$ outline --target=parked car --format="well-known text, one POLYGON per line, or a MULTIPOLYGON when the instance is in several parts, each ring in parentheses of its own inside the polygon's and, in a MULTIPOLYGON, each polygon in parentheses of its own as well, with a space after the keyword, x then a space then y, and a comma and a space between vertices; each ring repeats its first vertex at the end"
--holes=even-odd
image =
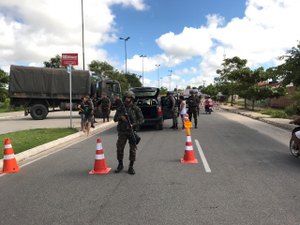
POLYGON ((134 87, 134 88, 129 89, 135 93, 135 100, 136 104, 140 107, 144 117, 144 123, 140 125, 143 126, 155 126, 156 129, 161 130, 163 129, 163 125, 164 119, 171 118, 171 115, 164 114, 162 108, 160 96, 159 97, 160 92, 159 88, 151 87, 134 87))

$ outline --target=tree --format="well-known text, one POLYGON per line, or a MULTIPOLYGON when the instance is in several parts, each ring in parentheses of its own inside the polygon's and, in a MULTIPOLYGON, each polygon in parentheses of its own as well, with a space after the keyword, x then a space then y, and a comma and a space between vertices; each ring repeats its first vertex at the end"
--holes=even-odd
POLYGON ((50 59, 49 61, 45 61, 43 62, 45 67, 50 68, 64 68, 61 64, 62 60, 61 62, 61 56, 57 54, 55 57, 51 58, 50 59))
POLYGON ((236 56, 232 58, 226 58, 222 64, 223 68, 216 71, 220 76, 217 80, 219 86, 222 86, 223 92, 221 93, 226 93, 231 96, 231 105, 233 105, 233 94, 237 94, 239 86, 238 85, 238 81, 239 77, 242 73, 243 70, 247 69, 246 66, 247 60, 243 59, 240 59, 240 58, 236 56))
POLYGON ((285 62, 277 67, 276 67, 274 72, 283 79, 283 84, 286 85, 291 83, 292 82, 296 87, 300 87, 300 75, 299 77, 300 71, 300 41, 298 41, 298 43, 297 47, 292 47, 292 49, 288 50, 285 55, 279 57, 280 60, 285 60, 285 62))
POLYGON ((216 97, 216 96, 218 93, 219 92, 216 86, 216 85, 211 84, 207 86, 203 88, 202 88, 201 92, 205 94, 210 95, 215 101, 216 97))
POLYGON ((7 86, 9 81, 9 77, 7 73, 1 69, 0 70, 0 102, 4 102, 8 95, 8 93, 7 86))
POLYGON ((164 96, 165 95, 166 95, 168 90, 167 87, 162 87, 164 86, 160 87, 160 95, 164 96))
POLYGON ((142 85, 142 84, 139 79, 138 75, 137 75, 133 73, 129 73, 125 74, 125 76, 128 82, 131 87, 141 87, 142 85))
POLYGON ((115 71, 114 67, 110 65, 110 64, 106 62, 102 62, 97 60, 93 60, 88 66, 90 71, 94 72, 95 73, 94 76, 98 77, 98 79, 108 78, 112 79, 112 77, 115 77, 118 72, 116 71, 115 71))

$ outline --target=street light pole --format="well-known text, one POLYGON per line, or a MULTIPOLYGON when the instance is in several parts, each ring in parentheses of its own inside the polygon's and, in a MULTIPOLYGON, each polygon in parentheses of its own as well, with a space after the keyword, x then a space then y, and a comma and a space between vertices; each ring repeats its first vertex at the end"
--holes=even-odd
POLYGON ((155 65, 157 68, 157 76, 158 88, 160 88, 159 85, 159 70, 160 64, 155 64, 155 65))
POLYGON ((82 49, 83 65, 83 70, 85 70, 85 57, 84 42, 84 17, 83 4, 83 0, 81 0, 81 9, 82 25, 82 49))
POLYGON ((168 71, 170 72, 169 79, 169 91, 171 91, 171 80, 172 72, 174 71, 170 70, 168 71))
POLYGON ((145 55, 140 55, 140 56, 142 59, 142 76, 143 80, 142 81, 144 87, 144 58, 148 56, 145 55))
POLYGON ((145 55, 140 55, 140 56, 142 59, 142 74, 143 80, 142 81, 144 87, 144 58, 147 56, 145 55))
POLYGON ((120 40, 124 40, 125 55, 125 74, 127 74, 127 53, 126 42, 131 38, 129 36, 125 38, 121 37, 120 36, 120 40))

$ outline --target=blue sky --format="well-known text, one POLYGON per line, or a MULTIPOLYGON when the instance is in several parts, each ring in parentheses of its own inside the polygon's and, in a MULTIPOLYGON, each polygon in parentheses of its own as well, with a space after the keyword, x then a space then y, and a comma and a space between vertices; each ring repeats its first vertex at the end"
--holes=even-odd
MULTIPOLYGON (((119 37, 131 37, 126 43, 127 47, 127 67, 129 72, 142 75, 142 61, 141 54, 146 55, 143 59, 144 65, 144 86, 164 86, 168 88, 184 88, 188 85, 195 86, 212 83, 216 75, 215 70, 221 67, 222 60, 226 57, 238 56, 248 60, 248 66, 255 69, 259 66, 269 67, 279 64, 278 56, 283 55, 287 49, 297 45, 300 35, 300 31, 297 27, 300 19, 300 0, 184 0, 83 0, 84 4, 85 32, 85 60, 87 65, 93 60, 107 61, 120 71, 124 71, 124 41, 119 40, 119 37)), ((76 52, 80 55, 78 69, 83 68, 82 61, 81 30, 81 0, 0 0, 0 67, 8 72, 10 64, 38 66, 43 66, 42 62, 48 60, 55 55, 70 52, 76 52)))

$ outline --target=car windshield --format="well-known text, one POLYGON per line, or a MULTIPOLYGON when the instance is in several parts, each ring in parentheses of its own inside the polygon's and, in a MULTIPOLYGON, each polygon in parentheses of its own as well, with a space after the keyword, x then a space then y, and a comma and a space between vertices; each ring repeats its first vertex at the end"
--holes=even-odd
POLYGON ((156 95, 156 91, 150 91, 144 92, 146 91, 142 92, 138 91, 139 92, 135 92, 136 97, 154 97, 156 95))

